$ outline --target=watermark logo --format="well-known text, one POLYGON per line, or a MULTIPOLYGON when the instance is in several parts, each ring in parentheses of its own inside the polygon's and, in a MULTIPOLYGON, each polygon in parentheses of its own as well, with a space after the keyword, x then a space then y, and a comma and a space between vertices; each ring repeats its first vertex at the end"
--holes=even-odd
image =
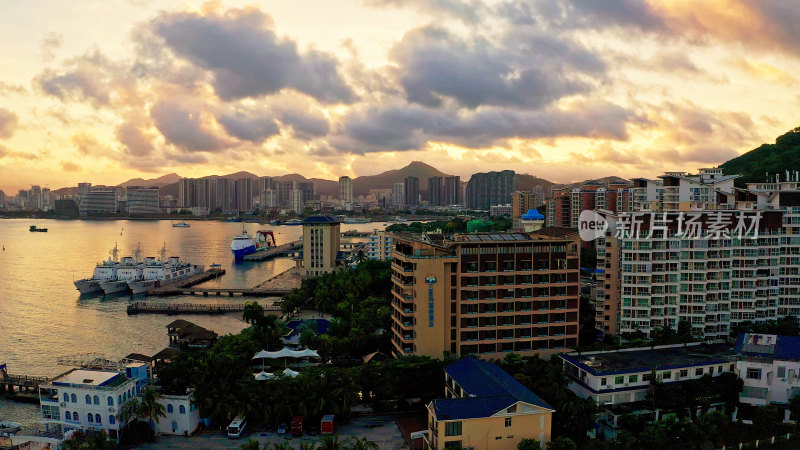
POLYGON ((578 225, 580 238, 584 241, 591 241, 605 235, 605 233, 608 228, 608 223, 603 216, 591 210, 585 210, 580 213, 578 220, 578 225))

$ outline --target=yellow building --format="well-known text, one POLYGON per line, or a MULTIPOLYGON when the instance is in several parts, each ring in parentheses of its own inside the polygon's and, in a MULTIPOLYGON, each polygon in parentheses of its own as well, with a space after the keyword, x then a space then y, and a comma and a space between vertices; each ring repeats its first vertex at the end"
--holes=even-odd
POLYGON ((470 357, 466 357, 445 367, 445 398, 432 401, 428 406, 428 430, 425 436, 425 449, 463 448, 479 450, 486 449, 514 450, 522 439, 537 439, 543 447, 550 441, 554 409, 515 379, 496 365, 470 357))
POLYGON ((475 233, 446 237, 440 234, 414 235, 397 233, 393 235, 393 351, 395 355, 423 355, 439 358, 445 353, 502 359, 505 353, 514 352, 525 356, 544 355, 566 351, 577 346, 579 315, 579 249, 577 231, 560 228, 546 228, 533 233, 475 233))
POLYGON ((340 243, 340 223, 330 216, 310 216, 303 221, 303 240, 302 273, 307 277, 312 277, 336 271, 341 267, 343 260, 339 257, 340 243))

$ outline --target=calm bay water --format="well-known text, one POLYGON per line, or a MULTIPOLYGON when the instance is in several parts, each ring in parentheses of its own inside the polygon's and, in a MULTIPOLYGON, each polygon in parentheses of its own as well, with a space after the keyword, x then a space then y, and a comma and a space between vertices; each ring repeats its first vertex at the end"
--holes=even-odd
MULTIPOLYGON (((96 263, 108 257, 110 249, 117 243, 121 256, 131 255, 137 244, 141 244, 142 256, 158 256, 162 245, 166 244, 167 256, 179 256, 182 260, 201 265, 221 264, 227 273, 221 278, 207 282, 203 286, 236 287, 251 287, 293 266, 295 262, 288 258, 256 263, 234 263, 230 248, 231 239, 241 232, 242 224, 211 221, 191 221, 191 228, 173 228, 170 221, 72 221, 16 219, 0 221, 0 244, 6 247, 0 251, 0 363, 5 362, 10 372, 31 375, 54 376, 70 368, 56 364, 56 357, 86 353, 97 353, 118 359, 132 352, 152 355, 169 345, 165 326, 180 316, 223 335, 238 332, 246 326, 239 315, 210 316, 196 315, 179 316, 149 315, 128 316, 126 310, 131 295, 81 297, 73 284, 73 280, 91 276, 96 263), (49 228, 47 233, 28 232, 29 225, 49 228)), ((0 400, 0 419, 28 422, 36 419, 38 407, 0 400)), ((279 244, 299 239, 303 227, 248 224, 244 227, 252 234, 261 229, 272 229, 279 244)), ((184 302, 243 301, 243 298, 180 296, 157 301, 184 302)), ((369 231, 384 224, 342 224, 342 231, 350 230, 369 231)))

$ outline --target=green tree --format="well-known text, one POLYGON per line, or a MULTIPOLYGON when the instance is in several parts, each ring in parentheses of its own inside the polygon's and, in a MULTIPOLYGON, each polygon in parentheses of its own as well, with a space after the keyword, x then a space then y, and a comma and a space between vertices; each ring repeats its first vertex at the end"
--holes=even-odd
POLYGON ((344 450, 343 442, 341 442, 338 434, 333 435, 326 435, 321 438, 317 450, 344 450))
MULTIPOLYGON (((273 443, 269 446, 269 450, 291 450, 292 448, 288 440, 284 440, 279 443, 273 443)), ((265 450, 267 446, 265 444, 265 450)))
POLYGON ((800 395, 795 395, 790 399, 789 404, 789 409, 791 413, 791 417, 797 422, 800 422, 800 395))
POLYGON ((298 450, 317 450, 317 442, 301 441, 299 444, 298 450))
POLYGON ((346 441, 346 448, 349 450, 376 450, 379 448, 377 443, 369 440, 364 437, 353 436, 346 441))
POLYGON ((147 385, 140 394, 141 399, 137 415, 142 418, 147 418, 151 428, 155 429, 155 424, 159 423, 161 417, 166 417, 166 407, 158 401, 163 396, 151 386, 147 385))
POLYGON ((243 311, 243 319, 246 323, 256 325, 264 316, 264 310, 262 306, 257 302, 253 301, 247 301, 244 306, 243 311))
POLYGON ((244 450, 260 450, 261 448, 260 444, 257 440, 253 439, 247 439, 249 440, 245 443, 240 445, 240 448, 244 450))
POLYGON ((538 440, 530 438, 523 438, 517 445, 517 450, 542 450, 541 444, 538 440))
POLYGON ((72 434, 71 438, 62 442, 62 448, 66 450, 104 450, 114 448, 113 444, 104 430, 98 432, 87 433, 83 430, 77 430, 72 434))
POLYGON ((689 342, 693 340, 693 332, 691 323, 685 320, 681 320, 678 324, 677 330, 677 334, 679 338, 682 342, 689 342))
POLYGON ((548 450, 577 450, 577 444, 571 439, 567 437, 561 436, 547 443, 546 448, 548 450))

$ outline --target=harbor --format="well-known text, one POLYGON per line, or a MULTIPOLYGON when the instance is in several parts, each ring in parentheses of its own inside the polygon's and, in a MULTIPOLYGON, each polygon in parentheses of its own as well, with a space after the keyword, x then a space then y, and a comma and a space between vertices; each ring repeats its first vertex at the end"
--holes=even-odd
MULTIPOLYGON (((216 303, 212 304, 172 303, 158 303, 143 301, 138 301, 128 305, 127 309, 128 315, 143 314, 164 314, 168 315, 187 314, 221 314, 241 312, 244 311, 245 303, 216 303)), ((280 305, 265 305, 261 307, 266 311, 270 311, 281 312, 280 305)))

